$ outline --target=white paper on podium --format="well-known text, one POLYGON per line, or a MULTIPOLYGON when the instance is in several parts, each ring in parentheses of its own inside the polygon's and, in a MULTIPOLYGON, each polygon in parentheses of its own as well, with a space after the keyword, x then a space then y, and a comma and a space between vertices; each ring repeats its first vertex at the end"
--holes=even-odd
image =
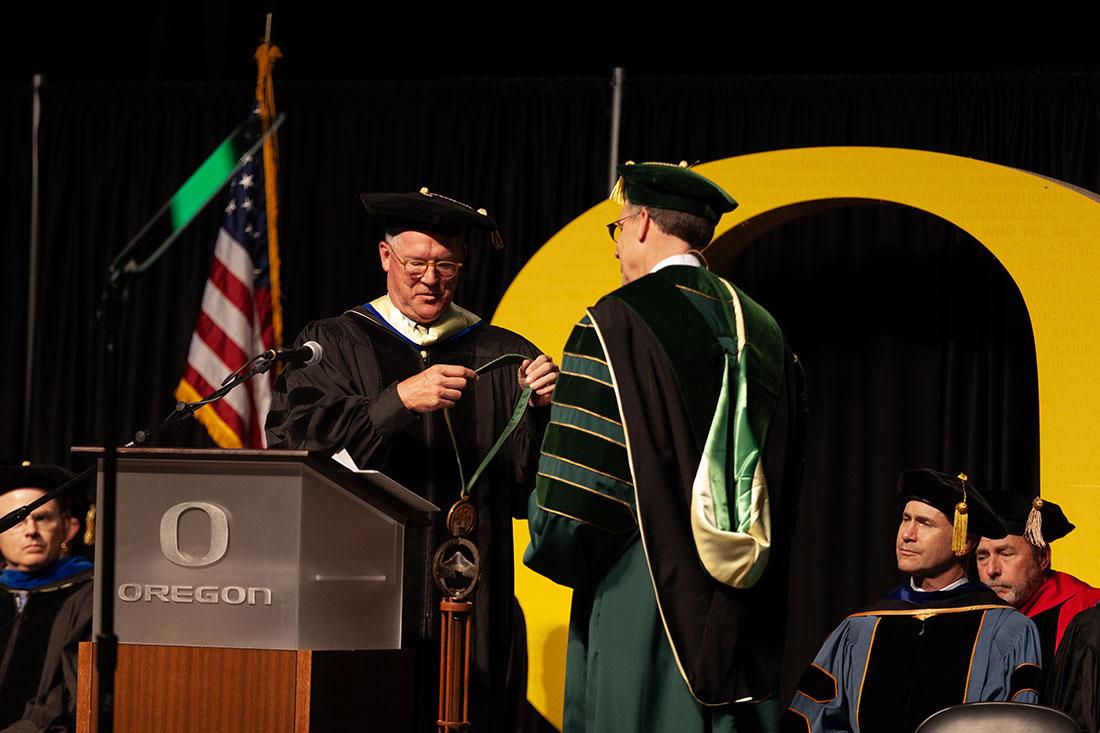
POLYGON ((435 513, 440 511, 439 507, 401 485, 384 474, 375 470, 365 470, 358 467, 346 449, 342 450, 332 456, 334 460, 346 468, 364 477, 375 486, 418 511, 435 513))

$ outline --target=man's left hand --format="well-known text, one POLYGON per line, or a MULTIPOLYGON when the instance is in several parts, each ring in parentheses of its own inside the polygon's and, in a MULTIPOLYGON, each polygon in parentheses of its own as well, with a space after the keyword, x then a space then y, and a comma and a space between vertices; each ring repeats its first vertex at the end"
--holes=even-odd
POLYGON ((518 377, 521 384, 532 387, 533 391, 530 401, 531 406, 544 407, 550 404, 558 376, 559 368, 548 355, 543 354, 532 360, 524 360, 518 369, 518 377))

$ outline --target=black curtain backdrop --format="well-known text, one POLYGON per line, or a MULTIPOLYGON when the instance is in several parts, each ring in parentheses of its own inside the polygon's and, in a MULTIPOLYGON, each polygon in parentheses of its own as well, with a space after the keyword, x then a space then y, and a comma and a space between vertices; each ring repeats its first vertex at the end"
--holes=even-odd
MULTIPOLYGON (((809 373, 811 428, 792 580, 792 628, 782 694, 840 617, 882 594, 897 581, 892 548, 899 506, 892 489, 899 470, 921 464, 970 472, 978 486, 996 491, 1037 481, 1037 414, 1033 348, 1026 310, 1002 268, 982 246, 942 221, 907 209, 866 206, 821 213, 769 232, 740 254, 728 274, 776 315, 809 373)), ((512 278, 546 238, 605 195, 611 94, 607 77, 314 82, 277 83, 277 102, 288 117, 281 134, 281 234, 287 339, 305 323, 375 297, 384 289, 357 197, 362 190, 413 190, 423 185, 486 208, 503 225, 505 252, 473 251, 457 300, 488 317, 512 278)), ((72 84, 47 85, 43 94, 42 244, 31 437, 21 438, 29 183, 30 86, 0 86, 0 161, 5 164, 0 229, 6 237, 3 336, 0 458, 69 463, 68 445, 97 441, 101 371, 95 312, 103 271, 111 258, 215 144, 248 113, 252 84, 72 84)), ((621 160, 709 160, 772 149, 819 145, 901 146, 970 156, 1051 176, 1091 190, 1100 190, 1100 72, 811 77, 632 76, 627 68, 620 151, 621 160)), ((123 342, 122 425, 127 433, 158 421, 172 406, 207 271, 221 206, 211 206, 131 295, 123 342)), ((171 445, 209 445, 201 431, 191 426, 166 436, 171 445)))
POLYGON ((901 468, 931 466, 953 473, 965 471, 982 490, 1029 492, 1038 478, 1038 411, 1034 345, 1027 313, 1018 289, 989 251, 966 233, 933 216, 905 208, 867 205, 831 211, 791 222, 762 236, 741 253, 726 275, 774 313, 805 368, 810 409, 803 493, 792 555, 792 602, 782 686, 786 697, 830 630, 845 616, 904 579, 896 570, 894 547, 901 504, 894 487, 901 468))
POLYGON ((0 167, 5 173, 0 178, 0 233, 3 237, 3 264, 0 268, 0 307, 4 316, 0 321, 0 377, 4 386, 0 406, 0 458, 8 458, 8 452, 21 444, 24 421, 24 381, 25 371, 30 218, 31 163, 30 154, 31 124, 31 90, 29 84, 20 86, 0 84, 0 167))

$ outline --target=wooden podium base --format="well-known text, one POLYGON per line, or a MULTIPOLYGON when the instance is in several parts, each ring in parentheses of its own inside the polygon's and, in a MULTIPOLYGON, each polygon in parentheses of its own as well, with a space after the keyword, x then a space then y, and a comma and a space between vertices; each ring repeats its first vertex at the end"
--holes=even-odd
MULTIPOLYGON (((118 733, 248 731, 296 733, 351 730, 412 731, 414 659, 411 650, 342 651, 268 650, 119 644, 116 677, 115 729, 118 733)), ((96 686, 95 643, 80 643, 78 666, 77 733, 95 732, 96 686)))

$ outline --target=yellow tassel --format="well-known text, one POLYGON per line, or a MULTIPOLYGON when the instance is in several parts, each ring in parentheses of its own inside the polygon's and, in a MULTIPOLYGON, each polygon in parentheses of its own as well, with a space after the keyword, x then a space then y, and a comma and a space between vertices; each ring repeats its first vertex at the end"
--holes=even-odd
POLYGON ((967 548, 968 520, 966 502, 959 502, 955 508, 952 539, 952 551, 957 556, 962 556, 966 554, 967 548))
POLYGON ((952 551, 957 556, 962 556, 966 554, 967 548, 968 520, 968 509, 966 501, 966 483, 969 476, 960 472, 957 476, 961 483, 962 491, 962 501, 956 504, 954 515, 952 541, 952 551))
POLYGON ((625 205, 624 183, 623 178, 619 177, 610 194, 609 199, 617 204, 621 205, 625 205))
POLYGON ((96 506, 93 502, 90 506, 86 514, 85 530, 83 538, 85 546, 93 546, 95 543, 96 506))
POLYGON ((1042 519, 1041 510, 1043 505, 1043 501, 1040 497, 1035 497, 1032 503, 1032 507, 1029 512, 1025 525, 1024 536, 1029 542, 1040 549, 1046 547, 1047 544, 1042 534, 1042 519))

